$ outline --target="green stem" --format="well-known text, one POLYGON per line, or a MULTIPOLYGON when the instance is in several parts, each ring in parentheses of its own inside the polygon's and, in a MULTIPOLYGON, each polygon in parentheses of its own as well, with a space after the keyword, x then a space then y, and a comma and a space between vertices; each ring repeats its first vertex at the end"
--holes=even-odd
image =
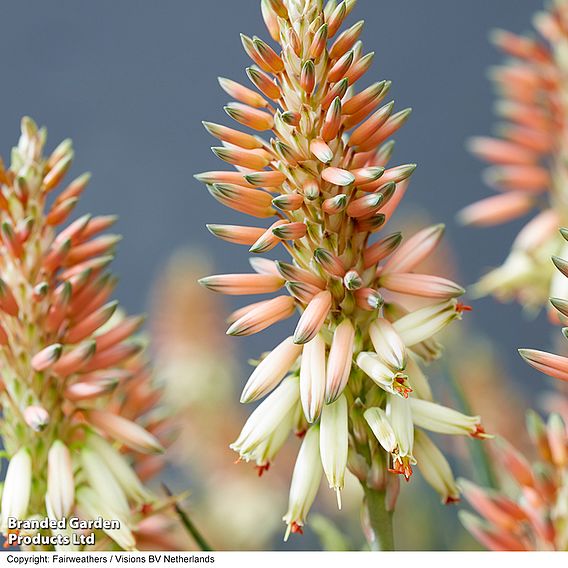
MULTIPOLYGON (((177 502, 174 502, 174 507, 184 527, 194 540, 201 551, 211 551, 213 550, 188 515, 177 502)), ((162 484, 163 489, 170 498, 173 494, 166 485, 162 484)))
POLYGON ((365 504, 367 511, 368 530, 366 532, 369 546, 372 551, 394 551, 393 511, 386 511, 385 502, 385 491, 379 491, 363 485, 365 497, 365 504))

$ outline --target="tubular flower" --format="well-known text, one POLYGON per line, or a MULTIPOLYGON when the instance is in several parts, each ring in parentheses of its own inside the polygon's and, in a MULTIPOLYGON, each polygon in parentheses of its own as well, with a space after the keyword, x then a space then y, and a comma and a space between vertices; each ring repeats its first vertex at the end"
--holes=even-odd
POLYGON ((537 14, 533 20, 540 38, 521 36, 500 30, 493 34, 493 41, 509 59, 506 64, 491 70, 491 76, 502 99, 495 108, 503 123, 499 126, 497 138, 479 137, 471 140, 469 146, 474 154, 491 165, 484 174, 485 182, 500 194, 482 200, 463 209, 460 214, 461 221, 466 224, 481 226, 495 225, 521 217, 536 209, 538 213, 518 234, 504 263, 481 278, 476 288, 479 295, 492 294, 505 301, 515 299, 529 309, 538 309, 545 305, 548 296, 558 294, 558 288, 566 289, 566 283, 560 283, 551 266, 550 256, 560 254, 565 247, 556 232, 556 227, 568 224, 567 174, 566 169, 567 147, 566 66, 565 53, 568 42, 568 8, 564 2, 550 3, 550 10, 537 14))
POLYGON ((497 551, 565 550, 568 545, 568 510, 567 506, 568 488, 567 466, 568 462, 568 436, 565 423, 559 415, 551 413, 546 422, 534 412, 530 411, 527 416, 527 428, 539 460, 532 464, 519 452, 507 443, 502 442, 495 453, 495 458, 500 467, 507 475, 500 490, 485 489, 462 479, 458 482, 467 500, 479 516, 466 511, 460 511, 460 519, 469 532, 486 548, 497 551))
MULTIPOLYGON (((0 166, 0 218, 2 238, 0 248, 0 358, 2 362, 2 419, 0 431, 9 462, 1 503, 1 531, 8 536, 7 544, 17 544, 17 534, 7 529, 8 516, 24 520, 34 516, 58 519, 72 515, 88 517, 96 510, 85 505, 84 495, 97 504, 97 515, 120 520, 121 531, 108 534, 108 547, 136 548, 136 525, 162 505, 144 486, 132 468, 132 454, 163 452, 161 443, 142 424, 150 421, 158 397, 140 357, 141 345, 131 339, 142 323, 142 318, 127 318, 118 312, 117 303, 109 300, 116 282, 105 270, 112 259, 112 251, 119 237, 100 234, 114 223, 114 217, 93 217, 86 215, 61 228, 71 214, 90 177, 86 174, 70 182, 62 192, 52 197, 72 164, 73 152, 70 140, 63 141, 47 158, 42 155, 47 133, 28 118, 23 118, 20 142, 13 150, 10 169, 0 166)), ((44 540, 24 547, 45 549, 75 546, 55 539, 65 536, 55 531, 36 533, 44 540)), ((105 536, 100 533, 98 544, 105 547, 105 536)))
MULTIPOLYGON (((250 335, 301 312, 293 334, 279 342, 260 362, 246 384, 240 401, 253 402, 267 396, 248 420, 233 449, 264 472, 287 436, 293 431, 305 438, 294 474, 289 510, 284 518, 289 532, 300 532, 322 473, 314 464, 319 459, 331 489, 341 491, 346 463, 363 483, 381 492, 390 486, 390 507, 394 506, 398 478, 387 471, 411 475, 415 423, 408 395, 419 398, 412 386, 415 376, 421 393, 430 393, 417 361, 435 359, 441 351, 433 336, 462 314, 465 307, 456 300, 465 290, 449 280, 417 272, 420 263, 434 251, 443 233, 443 226, 426 227, 403 243, 401 234, 383 234, 383 228, 405 193, 414 164, 388 166, 393 149, 391 137, 406 121, 411 109, 394 112, 392 102, 384 104, 391 84, 383 80, 357 92, 357 81, 368 70, 374 54, 365 54, 359 38, 362 21, 340 33, 339 29, 356 2, 328 2, 324 8, 319 0, 262 0, 262 13, 276 48, 256 37, 241 36, 243 46, 254 65, 246 71, 256 91, 224 78, 220 80, 222 88, 237 101, 225 106, 228 115, 255 134, 205 122, 206 129, 225 145, 212 151, 237 169, 233 171, 209 171, 196 176, 222 205, 257 218, 254 227, 212 224, 208 229, 222 240, 251 247, 252 253, 264 253, 281 245, 291 256, 290 262, 253 258, 253 274, 225 274, 203 278, 200 283, 213 291, 236 295, 275 294, 271 299, 261 300, 235 311, 229 318, 229 335, 250 335), (418 310, 405 308, 409 298, 423 299, 418 310), (388 443, 373 433, 391 432, 388 443), (379 415, 383 425, 374 424, 379 415)), ((478 418, 440 413, 465 434, 482 435, 478 418)), ((436 452, 428 453, 428 469, 433 471, 436 452)), ((437 422, 423 419, 426 428, 437 422)), ((452 485, 435 482, 438 488, 452 485)))

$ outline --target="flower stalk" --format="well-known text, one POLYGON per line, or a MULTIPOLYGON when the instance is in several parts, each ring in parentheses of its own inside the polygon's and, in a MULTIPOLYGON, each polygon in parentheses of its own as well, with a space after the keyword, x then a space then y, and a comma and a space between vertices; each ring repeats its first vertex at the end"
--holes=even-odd
MULTIPOLYGON (((226 241, 251 247, 253 274, 215 274, 199 281, 212 291, 234 295, 274 294, 230 314, 228 335, 249 336, 300 312, 293 334, 263 356, 247 382, 241 400, 248 403, 266 397, 250 416, 232 448, 264 474, 288 436, 294 432, 302 440, 291 484, 286 534, 301 533, 323 476, 339 498, 346 467, 356 475, 368 495, 374 547, 393 548, 390 518, 398 493, 400 473, 408 480, 417 461, 413 453, 415 432, 422 428, 483 438, 479 417, 468 417, 436 405, 418 408, 421 424, 413 416, 413 403, 432 396, 419 364, 439 357, 442 351, 434 336, 468 310, 458 299, 465 291, 447 278, 420 273, 420 264, 435 251, 444 230, 440 224, 418 231, 408 239, 384 230, 407 189, 416 164, 390 165, 394 144, 390 137, 408 120, 410 108, 397 112, 387 99, 391 83, 383 80, 359 91, 357 82, 370 68, 374 53, 365 54, 359 37, 363 22, 339 31, 355 4, 353 0, 323 2, 319 0, 262 0, 262 14, 275 47, 256 37, 241 36, 243 47, 255 65, 246 71, 257 92, 231 80, 220 79, 221 87, 236 101, 225 106, 228 115, 248 131, 237 132, 206 123, 206 129, 224 144, 213 153, 235 167, 235 171, 211 171, 196 175, 216 200, 235 211, 255 217, 255 226, 209 225, 211 233, 226 241), (282 248, 292 257, 289 262, 260 259, 255 255, 282 248), (391 432, 388 442, 381 435, 391 432)), ((445 503, 454 498, 452 483, 441 484, 431 476, 445 503)), ((439 454, 431 452, 426 463, 432 471, 441 470, 439 454)))

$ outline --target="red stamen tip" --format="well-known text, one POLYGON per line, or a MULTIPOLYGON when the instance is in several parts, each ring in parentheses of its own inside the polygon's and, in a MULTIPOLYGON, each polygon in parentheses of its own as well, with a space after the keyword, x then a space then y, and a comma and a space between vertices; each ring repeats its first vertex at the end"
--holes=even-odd
POLYGON ((258 477, 262 477, 262 475, 270 469, 270 463, 268 462, 265 464, 255 466, 257 470, 258 476, 258 477))
POLYGON ((459 497, 455 497, 449 496, 444 499, 443 503, 446 504, 446 505, 460 502, 461 500, 459 497))
POLYGON ((476 438, 479 439, 484 439, 492 436, 486 434, 484 427, 479 424, 477 426, 476 424, 476 429, 472 434, 471 432, 470 437, 476 438))
POLYGON ((460 302, 459 301, 456 305, 456 312, 460 314, 464 312, 469 312, 473 311, 473 307, 460 302))
POLYGON ((297 522, 292 522, 291 527, 291 532, 303 535, 303 527, 296 523, 297 522))

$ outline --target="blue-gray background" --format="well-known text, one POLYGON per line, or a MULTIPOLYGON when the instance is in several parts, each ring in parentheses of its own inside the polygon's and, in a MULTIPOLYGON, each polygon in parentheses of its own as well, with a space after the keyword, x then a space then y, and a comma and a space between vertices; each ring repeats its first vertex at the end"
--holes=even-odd
MULTIPOLYGON (((0 34, 3 74, 1 83, 0 150, 5 157, 17 139, 20 115, 28 114, 48 127, 51 146, 69 135, 76 146, 75 174, 88 169, 95 175, 80 207, 80 212, 119 214, 118 231, 124 235, 114 267, 120 278, 118 297, 131 313, 146 310, 149 287, 171 250, 188 244, 205 248, 221 272, 246 271, 246 251, 214 239, 204 228, 206 222, 229 222, 241 219, 215 202, 191 174, 220 166, 208 147, 214 142, 201 127, 201 119, 230 123, 221 107, 228 99, 215 82, 218 74, 245 82, 243 68, 249 63, 240 46, 239 32, 266 36, 257 1, 101 0, 97 2, 6 0, 2 3, 2 30, 0 34)), ((466 153, 463 141, 470 135, 491 132, 493 92, 486 78, 486 68, 500 59, 486 39, 493 26, 524 32, 541 3, 533 0, 396 0, 360 0, 353 17, 367 20, 363 36, 367 50, 377 51, 372 76, 391 79, 398 108, 413 106, 413 117, 397 137, 396 161, 419 163, 406 204, 426 208, 434 220, 448 223, 447 235, 458 254, 462 279, 471 284, 487 266, 495 265, 503 259, 517 227, 513 225, 489 230, 462 229, 453 222, 457 209, 490 193, 480 182, 481 165, 466 153)), ((528 323, 516 306, 499 305, 490 299, 475 302, 475 310, 470 318, 479 329, 491 336, 521 388, 542 386, 542 379, 521 363, 514 349, 519 346, 546 346, 550 340, 549 330, 544 317, 528 323)), ((269 346, 270 339, 265 336, 238 341, 245 357, 269 346)))

